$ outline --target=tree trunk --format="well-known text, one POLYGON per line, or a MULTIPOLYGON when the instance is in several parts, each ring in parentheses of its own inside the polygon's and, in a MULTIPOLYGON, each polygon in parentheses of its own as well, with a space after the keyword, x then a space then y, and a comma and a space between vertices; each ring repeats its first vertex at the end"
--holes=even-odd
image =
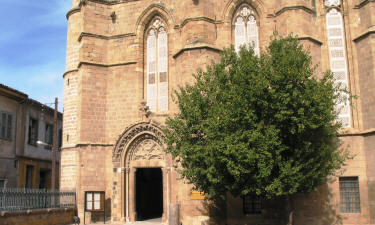
POLYGON ((294 207, 293 201, 291 196, 287 196, 287 209, 288 221, 287 225, 293 225, 293 221, 294 207))

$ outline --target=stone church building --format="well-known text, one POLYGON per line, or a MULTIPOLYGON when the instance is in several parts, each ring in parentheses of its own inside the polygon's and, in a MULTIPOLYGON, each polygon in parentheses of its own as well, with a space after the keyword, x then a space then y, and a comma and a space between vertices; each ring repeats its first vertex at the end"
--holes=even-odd
POLYGON ((180 179, 176 170, 179 164, 163 151, 165 147, 163 129, 164 120, 178 110, 171 98, 174 88, 192 81, 192 74, 214 61, 218 61, 223 48, 234 45, 237 50, 242 45, 253 46, 258 55, 268 43, 275 29, 280 35, 295 34, 310 51, 317 68, 317 75, 331 68, 338 82, 346 85, 357 98, 350 103, 338 105, 341 120, 345 127, 340 135, 344 147, 348 148, 354 157, 339 171, 315 192, 308 195, 298 195, 294 201, 295 209, 293 219, 295 225, 366 224, 375 224, 375 165, 375 127, 375 1, 369 0, 73 0, 72 9, 67 13, 68 27, 66 70, 64 77, 64 100, 63 145, 61 155, 61 190, 76 190, 79 217, 87 221, 102 217, 102 209, 106 209, 106 215, 110 220, 124 224, 129 222, 155 218, 166 224, 176 224, 180 222, 185 225, 206 224, 261 224, 274 225, 285 224, 287 217, 285 199, 269 201, 252 196, 237 198, 228 195, 224 202, 215 204, 204 199, 204 194, 191 190, 192 186, 180 179), (102 191, 105 195, 95 195, 94 191, 102 191))

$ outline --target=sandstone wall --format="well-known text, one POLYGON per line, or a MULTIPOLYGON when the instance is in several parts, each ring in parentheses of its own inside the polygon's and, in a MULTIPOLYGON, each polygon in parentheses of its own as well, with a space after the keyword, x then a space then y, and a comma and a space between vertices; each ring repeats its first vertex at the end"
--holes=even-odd
MULTIPOLYGON (((68 13, 68 34, 66 72, 64 76, 64 149, 62 153, 62 173, 61 188, 77 190, 79 216, 83 216, 83 192, 89 190, 105 190, 110 214, 114 220, 124 220, 124 198, 121 194, 125 187, 124 182, 116 172, 126 170, 112 163, 112 151, 124 131, 127 127, 144 119, 139 109, 141 101, 146 98, 146 75, 145 30, 149 27, 151 20, 157 16, 164 22, 168 35, 168 92, 170 97, 178 86, 193 82, 192 73, 220 60, 220 51, 234 43, 233 24, 234 14, 243 3, 247 3, 253 8, 259 29, 259 40, 261 51, 269 43, 270 37, 275 30, 282 35, 292 33, 297 36, 312 55, 313 63, 317 65, 316 76, 320 77, 330 66, 326 26, 326 14, 328 9, 321 1, 299 0, 277 0, 273 1, 249 0, 189 0, 185 1, 165 0, 126 0, 112 1, 90 0, 83 1, 73 0, 73 8, 68 13)), ((375 199, 373 195, 375 170, 372 164, 374 145, 375 114, 374 75, 375 71, 374 62, 375 47, 374 30, 375 15, 373 14, 375 2, 366 0, 345 0, 339 8, 343 15, 346 43, 349 87, 352 94, 359 97, 352 100, 351 117, 351 127, 344 130, 342 135, 343 147, 348 149, 353 157, 336 177, 331 178, 313 194, 296 196, 295 224, 333 224, 337 222, 344 224, 369 224, 375 222, 375 199), (343 214, 339 212, 339 184, 338 177, 358 176, 360 189, 361 213, 343 214)), ((214 217, 210 205, 204 201, 191 198, 191 186, 179 179, 176 171, 170 167, 170 182, 169 202, 180 204, 180 217, 184 224, 193 224, 208 220, 209 216, 214 217)), ((275 224, 285 216, 271 209, 277 208, 283 209, 284 202, 266 201, 261 215, 244 215, 242 211, 242 200, 228 195, 228 205, 220 207, 219 214, 224 215, 229 224, 257 222, 264 224, 275 224)), ((149 119, 162 126, 167 116, 177 111, 177 107, 169 96, 169 110, 165 113, 152 113, 149 119)))

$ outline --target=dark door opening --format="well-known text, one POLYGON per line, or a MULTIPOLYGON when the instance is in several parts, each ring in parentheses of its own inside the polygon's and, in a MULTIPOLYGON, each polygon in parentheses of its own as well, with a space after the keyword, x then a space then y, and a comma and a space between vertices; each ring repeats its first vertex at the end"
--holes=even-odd
POLYGON ((50 173, 49 175, 50 171, 48 170, 40 170, 40 174, 39 189, 48 189, 49 187, 50 179, 49 179, 50 177, 50 173))
POLYGON ((138 168, 136 172, 136 204, 137 220, 144 220, 162 217, 163 209, 163 196, 162 173, 161 168, 138 168))

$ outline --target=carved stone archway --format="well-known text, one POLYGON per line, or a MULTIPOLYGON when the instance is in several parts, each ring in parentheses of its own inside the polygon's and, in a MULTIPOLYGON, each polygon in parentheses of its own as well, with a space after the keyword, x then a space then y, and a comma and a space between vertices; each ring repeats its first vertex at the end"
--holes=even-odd
POLYGON ((169 204, 169 184, 170 176, 168 172, 170 169, 170 160, 167 160, 167 156, 163 150, 165 148, 164 139, 164 135, 161 129, 155 123, 149 122, 139 122, 128 127, 119 138, 113 151, 113 155, 112 157, 114 166, 117 167, 114 179, 114 183, 120 183, 119 188, 113 187, 113 208, 118 208, 116 217, 120 217, 126 221, 135 221, 137 217, 136 212, 136 203, 135 198, 136 194, 135 177, 137 168, 161 168, 162 172, 163 194, 163 211, 162 220, 166 221, 168 216, 167 211, 169 204))

